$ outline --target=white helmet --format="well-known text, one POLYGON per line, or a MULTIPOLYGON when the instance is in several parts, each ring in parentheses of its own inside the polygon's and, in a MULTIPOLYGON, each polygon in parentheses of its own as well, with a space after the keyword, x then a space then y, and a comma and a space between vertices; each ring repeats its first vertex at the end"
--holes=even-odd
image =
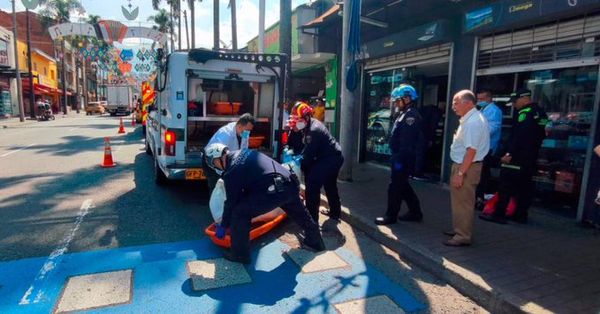
POLYGON ((214 159, 222 157, 223 153, 229 148, 225 145, 220 143, 215 143, 205 147, 205 152, 204 156, 209 167, 210 167, 217 171, 217 174, 221 170, 214 167, 213 161, 214 159))

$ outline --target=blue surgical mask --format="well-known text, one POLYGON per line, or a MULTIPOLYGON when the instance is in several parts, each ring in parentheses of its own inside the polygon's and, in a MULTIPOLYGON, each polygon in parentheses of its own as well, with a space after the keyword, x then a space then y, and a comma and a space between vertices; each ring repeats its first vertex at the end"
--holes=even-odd
POLYGON ((479 101, 477 104, 478 107, 483 108, 486 106, 487 106, 488 103, 484 101, 479 101))

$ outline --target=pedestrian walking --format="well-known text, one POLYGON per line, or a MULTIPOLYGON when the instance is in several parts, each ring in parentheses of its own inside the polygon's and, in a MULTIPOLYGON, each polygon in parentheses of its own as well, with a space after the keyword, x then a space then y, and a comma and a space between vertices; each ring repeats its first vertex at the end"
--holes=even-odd
POLYGON ((330 133, 321 121, 312 118, 313 109, 309 105, 303 102, 297 102, 293 107, 290 114, 290 126, 291 132, 288 141, 288 145, 293 150, 295 155, 302 154, 301 166, 305 180, 305 196, 307 208, 314 221, 318 223, 321 188, 324 188, 329 206, 328 210, 321 211, 323 214, 334 220, 339 220, 341 213, 341 203, 337 186, 337 178, 341 167, 344 161, 339 143, 330 133))
MULTIPOLYGON (((239 150, 241 145, 241 136, 244 131, 252 131, 255 124, 255 119, 250 113, 242 114, 237 121, 228 123, 217 130, 213 135, 206 146, 207 147, 213 144, 222 144, 228 147, 232 150, 239 150)), ((202 163, 202 167, 207 180, 208 186, 211 192, 213 190, 220 176, 207 162, 206 158, 203 158, 202 163)), ((204 153, 206 156, 206 149, 204 153)))
POLYGON ((394 104, 399 110, 398 118, 395 120, 390 139, 389 146, 391 150, 391 173, 390 182, 388 188, 388 196, 387 209, 384 215, 375 219, 375 224, 380 225, 396 224, 397 220, 418 222, 422 221, 423 217, 419 199, 410 184, 408 179, 414 170, 417 154, 417 150, 421 148, 423 138, 422 133, 422 120, 420 114, 414 106, 414 102, 418 97, 416 90, 411 85, 403 84, 394 89, 391 94, 391 99, 394 104), (403 200, 408 205, 408 212, 398 217, 403 200))
POLYGON ((545 129, 548 119, 546 114, 531 98, 531 91, 523 88, 511 94, 511 102, 517 112, 513 119, 513 125, 507 151, 501 159, 500 183, 498 193, 498 201, 492 214, 480 214, 481 219, 502 224, 506 224, 506 209, 512 196, 516 201, 515 214, 510 218, 516 222, 526 223, 528 219, 528 211, 533 199, 533 186, 532 177, 534 173, 539 149, 545 136, 545 129))
POLYGON ((450 187, 453 230, 444 232, 446 234, 453 237, 442 243, 448 246, 467 246, 471 244, 473 228, 475 197, 475 190, 480 180, 482 163, 490 148, 490 137, 487 122, 483 115, 475 108, 476 96, 469 90, 462 90, 453 96, 452 110, 460 117, 459 125, 450 148, 450 157, 452 161, 451 170, 451 182, 450 187))
POLYGON ((501 137, 502 119, 503 119, 502 112, 498 106, 492 101, 492 93, 488 90, 481 90, 477 95, 477 105, 480 111, 487 120, 490 136, 490 149, 483 161, 482 166, 481 179, 476 191, 476 209, 482 210, 485 204, 484 194, 490 191, 491 167, 498 164, 498 159, 496 156, 501 137))
POLYGON ((278 207, 284 210, 288 216, 304 230, 304 237, 301 241, 302 246, 313 251, 323 251, 325 247, 317 224, 311 217, 300 199, 298 178, 292 173, 274 160, 259 152, 252 150, 245 150, 229 151, 225 145, 218 143, 207 146, 206 155, 208 165, 223 173, 222 178, 225 184, 226 196, 222 220, 217 226, 216 234, 221 240, 225 235, 226 229, 230 227, 231 241, 231 251, 224 253, 224 257, 230 261, 248 264, 250 260, 250 241, 249 236, 252 218, 266 213, 278 207))

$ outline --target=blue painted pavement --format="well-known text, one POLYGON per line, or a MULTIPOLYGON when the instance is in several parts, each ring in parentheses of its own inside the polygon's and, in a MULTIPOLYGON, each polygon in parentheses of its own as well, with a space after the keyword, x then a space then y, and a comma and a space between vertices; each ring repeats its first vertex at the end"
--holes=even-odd
POLYGON ((334 269, 316 273, 302 273, 299 267, 284 253, 291 248, 278 240, 255 249, 253 253, 253 263, 246 268, 253 282, 251 283, 198 292, 193 291, 186 265, 188 261, 221 258, 221 250, 211 243, 207 237, 196 241, 192 241, 66 254, 41 277, 40 270, 46 264, 47 258, 34 258, 0 263, 0 313, 48 313, 54 310, 64 285, 70 276, 129 269, 133 269, 133 284, 132 301, 128 304, 112 306, 93 310, 89 313, 166 313, 235 313, 239 312, 282 313, 335 313, 334 304, 367 297, 386 295, 407 312, 417 311, 426 308, 403 288, 390 280, 380 272, 346 249, 341 248, 334 251, 352 267, 334 269))

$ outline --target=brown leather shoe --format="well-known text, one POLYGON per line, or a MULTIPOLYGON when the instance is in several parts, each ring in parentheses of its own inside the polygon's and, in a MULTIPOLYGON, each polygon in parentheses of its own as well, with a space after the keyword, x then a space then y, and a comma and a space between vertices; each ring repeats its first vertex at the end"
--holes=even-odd
POLYGON ((457 240, 453 238, 450 239, 443 242, 443 244, 447 246, 458 247, 466 246, 470 246, 470 243, 462 242, 457 240))

